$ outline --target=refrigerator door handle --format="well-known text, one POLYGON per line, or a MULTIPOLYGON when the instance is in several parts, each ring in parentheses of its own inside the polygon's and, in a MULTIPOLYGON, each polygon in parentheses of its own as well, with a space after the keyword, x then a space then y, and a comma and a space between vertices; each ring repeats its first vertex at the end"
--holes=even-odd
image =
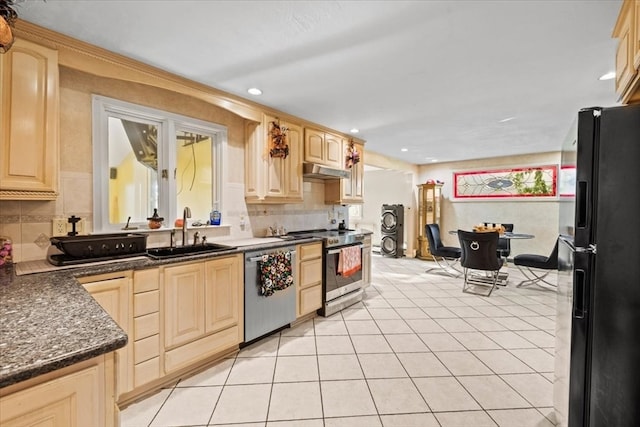
POLYGON ((576 187, 576 217, 575 219, 577 228, 585 228, 588 224, 587 219, 588 221, 587 215, 589 203, 588 196, 588 185, 587 181, 578 181, 576 187))
POLYGON ((573 314, 574 318, 582 319, 585 317, 586 307, 586 282, 586 275, 584 270, 580 269, 575 269, 574 274, 573 314))

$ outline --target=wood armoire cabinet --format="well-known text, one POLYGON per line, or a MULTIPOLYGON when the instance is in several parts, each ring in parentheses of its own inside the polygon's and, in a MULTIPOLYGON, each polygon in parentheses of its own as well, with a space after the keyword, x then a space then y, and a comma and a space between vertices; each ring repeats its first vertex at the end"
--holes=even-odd
POLYGON ((441 224, 441 216, 442 184, 432 183, 418 185, 418 257, 424 259, 431 259, 431 254, 429 251, 429 243, 425 231, 426 224, 441 224))

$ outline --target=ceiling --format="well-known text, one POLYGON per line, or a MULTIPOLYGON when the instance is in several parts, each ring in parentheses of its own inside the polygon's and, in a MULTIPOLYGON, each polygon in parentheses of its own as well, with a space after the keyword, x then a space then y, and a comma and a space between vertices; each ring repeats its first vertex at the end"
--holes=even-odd
POLYGON ((416 164, 552 151, 558 150, 580 107, 616 105, 613 80, 599 81, 598 77, 614 68, 616 41, 610 37, 621 4, 621 0, 401 1, 286 1, 46 0, 29 0, 14 5, 20 18, 242 97, 346 133, 355 127, 361 130, 357 136, 367 141, 367 149, 416 164), (248 87, 259 87, 264 93, 257 98, 247 94, 248 87))

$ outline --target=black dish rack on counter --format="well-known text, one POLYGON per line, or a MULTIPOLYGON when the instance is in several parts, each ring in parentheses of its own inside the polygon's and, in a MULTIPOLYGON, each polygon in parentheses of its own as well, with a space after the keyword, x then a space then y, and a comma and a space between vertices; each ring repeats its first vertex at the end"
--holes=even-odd
POLYGON ((57 266, 77 264, 122 258, 145 254, 147 235, 139 233, 115 233, 113 234, 101 234, 81 236, 74 236, 54 237, 50 238, 51 245, 57 248, 61 253, 50 253, 47 260, 52 264, 57 266))

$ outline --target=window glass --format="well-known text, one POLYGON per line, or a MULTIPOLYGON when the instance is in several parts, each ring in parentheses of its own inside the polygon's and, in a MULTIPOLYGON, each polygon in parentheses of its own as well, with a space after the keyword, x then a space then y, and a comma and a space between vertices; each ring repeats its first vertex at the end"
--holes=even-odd
POLYGON ((173 227, 173 221, 182 215, 183 208, 190 207, 193 219, 207 220, 213 207, 222 210, 221 191, 222 161, 222 147, 226 142, 226 127, 216 124, 99 96, 93 96, 94 126, 94 231, 111 231, 123 228, 129 220, 129 225, 147 229, 147 220, 157 208, 159 216, 165 218, 164 227, 173 227))

